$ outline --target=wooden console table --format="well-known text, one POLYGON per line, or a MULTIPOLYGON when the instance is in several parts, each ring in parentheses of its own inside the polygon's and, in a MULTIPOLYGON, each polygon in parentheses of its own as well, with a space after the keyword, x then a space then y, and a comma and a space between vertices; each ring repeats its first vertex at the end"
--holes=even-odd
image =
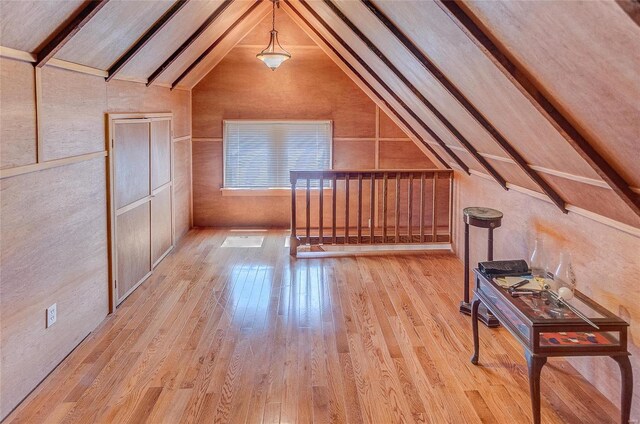
POLYGON ((595 323, 600 329, 594 328, 565 307, 560 314, 546 302, 546 296, 535 298, 531 296, 513 297, 504 289, 487 276, 475 269, 475 297, 472 303, 472 318, 474 353, 471 362, 477 366, 479 357, 478 318, 478 310, 481 301, 487 308, 511 334, 517 338, 524 347, 527 362, 534 424, 540 424, 540 373, 549 356, 608 356, 614 359, 620 367, 622 384, 621 409, 621 424, 627 424, 630 418, 633 383, 632 378, 632 370, 627 349, 627 335, 628 323, 577 291, 574 298, 568 302, 595 323))

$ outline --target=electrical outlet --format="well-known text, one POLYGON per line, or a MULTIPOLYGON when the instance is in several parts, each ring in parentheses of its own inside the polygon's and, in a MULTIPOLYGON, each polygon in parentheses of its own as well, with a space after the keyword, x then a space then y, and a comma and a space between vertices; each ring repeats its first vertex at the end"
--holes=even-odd
POLYGON ((56 322, 57 318, 57 304, 54 303, 54 304, 47 308, 46 313, 47 311, 46 320, 46 328, 50 327, 56 322))

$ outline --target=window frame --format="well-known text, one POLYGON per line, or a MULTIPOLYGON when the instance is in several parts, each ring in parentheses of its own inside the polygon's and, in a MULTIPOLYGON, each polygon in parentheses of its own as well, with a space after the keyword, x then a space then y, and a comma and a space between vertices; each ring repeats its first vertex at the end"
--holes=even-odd
MULTIPOLYGON (((254 195, 277 196, 289 196, 291 191, 291 187, 270 187, 272 188, 258 187, 253 188, 247 187, 242 187, 238 188, 226 186, 226 165, 227 133, 227 123, 255 123, 259 124, 264 123, 316 123, 329 124, 330 127, 329 132, 330 136, 329 145, 329 169, 333 170, 334 132, 333 120, 319 119, 229 119, 222 121, 223 132, 222 143, 222 186, 220 189, 223 196, 249 196, 254 195)), ((319 191, 319 187, 315 187, 310 190, 319 191)), ((325 190, 331 190, 331 188, 324 187, 325 190)))

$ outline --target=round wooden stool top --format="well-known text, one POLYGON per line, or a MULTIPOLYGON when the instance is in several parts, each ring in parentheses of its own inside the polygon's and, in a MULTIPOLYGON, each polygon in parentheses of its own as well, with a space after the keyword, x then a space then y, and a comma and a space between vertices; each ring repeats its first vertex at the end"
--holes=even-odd
POLYGON ((484 228, 495 228, 500 227, 503 213, 494 209, 482 207, 468 207, 463 210, 464 222, 469 225, 484 228))

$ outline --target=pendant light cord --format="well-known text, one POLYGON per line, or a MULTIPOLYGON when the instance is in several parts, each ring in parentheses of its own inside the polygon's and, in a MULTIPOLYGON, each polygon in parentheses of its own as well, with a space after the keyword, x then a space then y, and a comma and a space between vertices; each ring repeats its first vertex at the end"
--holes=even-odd
POLYGON ((272 10, 272 31, 275 30, 275 12, 276 0, 272 0, 273 5, 272 10))

